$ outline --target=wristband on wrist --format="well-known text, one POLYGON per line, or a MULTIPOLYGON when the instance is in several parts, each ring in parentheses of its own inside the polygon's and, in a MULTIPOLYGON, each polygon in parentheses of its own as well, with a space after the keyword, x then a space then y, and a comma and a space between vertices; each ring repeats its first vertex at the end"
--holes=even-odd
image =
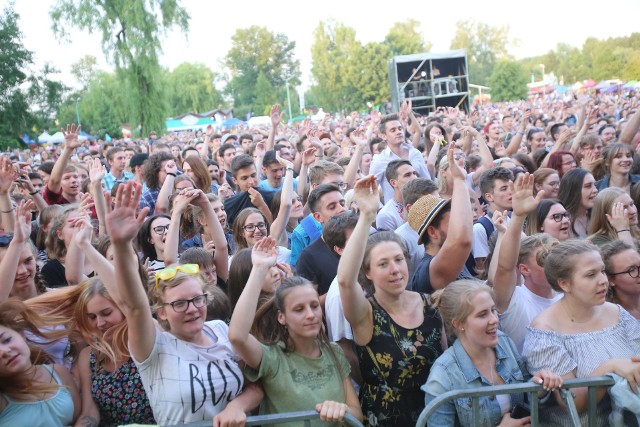
POLYGON ((16 209, 12 207, 11 209, 7 211, 1 210, 0 209, 0 213, 9 213, 15 210, 16 209))
POLYGON ((521 131, 518 131, 517 134, 520 135, 525 135, 525 132, 521 131))
POLYGON ((28 194, 33 196, 34 195, 38 194, 40 192, 37 190, 32 191, 34 192, 29 192, 28 194))
POLYGON ((619 230, 616 230, 617 233, 621 233, 627 231, 625 232, 630 232, 630 229, 623 229, 619 230))
POLYGON ((294 170, 293 167, 287 167, 286 170, 289 171, 293 171, 294 170))
POLYGON ((166 172, 166 174, 175 178, 176 177, 176 173, 166 172))

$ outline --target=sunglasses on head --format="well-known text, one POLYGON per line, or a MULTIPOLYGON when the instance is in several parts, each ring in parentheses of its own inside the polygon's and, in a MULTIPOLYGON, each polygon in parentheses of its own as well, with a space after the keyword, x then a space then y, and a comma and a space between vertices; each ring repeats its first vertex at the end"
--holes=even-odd
POLYGON ((157 287, 160 280, 169 280, 175 277, 180 270, 185 274, 194 275, 199 273, 199 264, 184 264, 173 267, 166 268, 156 272, 155 277, 155 286, 157 287))

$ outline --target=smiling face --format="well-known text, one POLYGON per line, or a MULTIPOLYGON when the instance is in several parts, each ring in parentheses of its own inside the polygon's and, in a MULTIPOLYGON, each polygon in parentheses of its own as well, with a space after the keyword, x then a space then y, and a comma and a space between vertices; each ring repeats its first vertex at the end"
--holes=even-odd
POLYGON ((408 280, 408 268, 406 259, 402 248, 394 241, 385 241, 376 245, 370 252, 370 262, 369 267, 365 272, 367 278, 372 281, 376 289, 385 292, 395 294, 400 294, 405 290, 408 280))
POLYGON ((581 205, 583 209, 591 209, 594 204, 594 200, 596 196, 598 191, 595 185, 595 179, 590 173, 585 175, 581 192, 581 205))
MULTIPOLYGON (((157 310, 157 314, 160 319, 168 322, 172 334, 181 339, 187 341, 193 341, 196 336, 201 333, 206 317, 206 313, 207 309, 206 305, 197 309, 193 303, 189 303, 186 311, 181 313, 176 312, 171 305, 165 305, 157 310)), ((187 277, 184 281, 177 286, 165 289, 162 300, 166 304, 179 300, 189 300, 204 293, 202 283, 199 278, 187 277)))
POLYGON ((289 334, 294 341, 297 339, 316 339, 322 327, 322 310, 318 294, 312 285, 300 285, 289 289, 284 297, 284 312, 278 312, 278 322, 287 328, 289 334))
POLYGON ((567 240, 570 236, 570 219, 566 209, 559 203, 553 205, 550 209, 541 226, 541 231, 549 234, 560 241, 567 240))
POLYGON ((560 179, 558 173, 553 173, 546 177, 543 182, 541 186, 539 186, 538 191, 543 190, 545 191, 544 198, 551 199, 557 199, 558 194, 560 186, 560 179))
POLYGON ((111 327, 121 324, 125 319, 123 314, 113 302, 98 293, 88 301, 86 307, 86 315, 92 328, 93 329, 103 334, 111 327))
POLYGON ((630 150, 626 149, 620 149, 611 160, 609 166, 611 174, 621 174, 625 175, 630 173, 631 167, 633 163, 633 156, 630 150))
POLYGON ((12 329, 0 325, 0 378, 15 374, 21 373, 26 371, 33 366, 30 359, 30 350, 23 336, 12 329))
POLYGON ((244 224, 243 233, 248 247, 252 248, 255 244, 258 241, 267 235, 267 230, 266 223, 262 215, 258 213, 251 213, 247 218, 244 224), (248 227, 254 229, 251 231, 247 231, 246 228, 248 227))
POLYGON ((454 320, 454 326, 461 341, 465 348, 495 348, 498 343, 498 337, 497 332, 499 320, 494 300, 488 292, 482 291, 476 294, 471 298, 470 303, 473 309, 466 319, 459 323, 454 320))

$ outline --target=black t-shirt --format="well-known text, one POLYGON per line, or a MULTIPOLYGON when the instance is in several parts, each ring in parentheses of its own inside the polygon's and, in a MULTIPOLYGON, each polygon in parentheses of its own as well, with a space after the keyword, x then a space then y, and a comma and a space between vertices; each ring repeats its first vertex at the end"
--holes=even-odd
MULTIPOLYGON (((249 192, 240 192, 230 197, 224 201, 224 207, 227 214, 227 223, 232 226, 238 214, 244 209, 248 207, 256 207, 251 202, 249 192)), ((262 196, 267 206, 270 206, 274 193, 257 188, 255 188, 262 196)))
POLYGON ((340 256, 331 250, 322 238, 318 238, 308 246, 302 250, 296 264, 297 274, 309 280, 318 286, 318 291, 319 295, 326 294, 332 282, 336 277, 340 256))
POLYGON ((65 272, 65 268, 60 261, 56 259, 52 259, 45 263, 41 271, 41 274, 48 288, 56 288, 63 287, 68 285, 66 278, 65 272))

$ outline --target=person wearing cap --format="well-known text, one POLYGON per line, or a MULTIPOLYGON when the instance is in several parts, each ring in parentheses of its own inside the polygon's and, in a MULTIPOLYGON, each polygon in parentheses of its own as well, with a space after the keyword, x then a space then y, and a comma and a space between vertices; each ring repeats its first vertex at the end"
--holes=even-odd
POLYGON ((450 144, 447 154, 450 165, 450 169, 453 180, 453 190, 451 199, 445 199, 432 195, 423 196, 412 205, 408 217, 408 221, 412 228, 418 232, 418 244, 424 244, 425 254, 418 265, 409 285, 409 289, 420 292, 431 293, 437 289, 441 289, 456 279, 469 279, 473 277, 465 265, 471 251, 473 237, 470 196, 466 181, 466 173, 453 158, 455 146, 450 144))
POLYGON ((375 176, 382 189, 385 204, 392 199, 394 195, 394 190, 385 176, 385 172, 388 164, 393 160, 409 160, 419 177, 431 178, 424 159, 421 152, 408 143, 405 138, 405 132, 398 114, 392 114, 382 117, 380 122, 378 131, 380 137, 386 142, 387 147, 378 154, 374 155, 370 169, 370 173, 375 176))

